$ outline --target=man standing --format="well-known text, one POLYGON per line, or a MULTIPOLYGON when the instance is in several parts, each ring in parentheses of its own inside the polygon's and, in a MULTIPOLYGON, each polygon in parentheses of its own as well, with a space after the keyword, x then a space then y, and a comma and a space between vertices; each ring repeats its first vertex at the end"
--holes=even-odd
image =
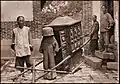
POLYGON ((22 72, 25 70, 23 69, 21 69, 17 68, 17 66, 24 67, 24 62, 26 62, 27 67, 29 67, 33 64, 30 63, 30 57, 31 53, 32 45, 30 45, 31 43, 31 39, 30 28, 26 26, 24 26, 25 18, 22 16, 18 16, 17 19, 18 27, 14 28, 13 30, 12 45, 11 46, 12 48, 15 52, 16 56, 15 67, 19 70, 22 72))
POLYGON ((112 17, 107 11, 107 9, 106 11, 107 7, 103 5, 101 8, 102 8, 103 14, 100 21, 100 43, 101 51, 107 52, 108 51, 109 37, 110 39, 109 35, 109 31, 113 25, 114 23, 114 21, 112 17), (104 48, 105 48, 105 49, 104 50, 104 48))
MULTIPOLYGON (((55 65, 55 60, 56 52, 60 51, 59 50, 59 46, 56 39, 55 40, 53 29, 50 27, 46 27, 44 28, 43 29, 43 38, 39 49, 40 53, 43 53, 43 68, 46 70, 52 69, 55 65)), ((50 73, 46 75, 45 74, 44 79, 55 79, 57 75, 57 73, 55 72, 48 72, 50 73)))
POLYGON ((90 34, 91 41, 90 42, 90 46, 91 56, 95 56, 95 50, 98 50, 98 34, 99 28, 99 24, 97 20, 97 16, 95 15, 93 15, 93 19, 92 32, 90 34))

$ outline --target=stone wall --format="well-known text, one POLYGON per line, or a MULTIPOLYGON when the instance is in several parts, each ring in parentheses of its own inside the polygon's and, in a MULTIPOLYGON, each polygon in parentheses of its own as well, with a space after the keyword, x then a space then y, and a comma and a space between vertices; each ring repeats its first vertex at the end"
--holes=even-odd
POLYGON ((87 33, 91 32, 91 27, 90 29, 92 22, 92 1, 83 1, 83 19, 82 20, 83 24, 82 22, 83 26, 83 33, 87 33))
MULTIPOLYGON (((17 25, 18 24, 14 21, 6 22, 8 21, 4 22, 6 21, 2 22, 1 23, 1 40, 5 39, 9 39, 8 40, 12 38, 12 33, 13 27, 14 29, 17 25)), ((26 21, 25 24, 26 26, 31 27, 32 26, 32 22, 34 21, 26 21)))

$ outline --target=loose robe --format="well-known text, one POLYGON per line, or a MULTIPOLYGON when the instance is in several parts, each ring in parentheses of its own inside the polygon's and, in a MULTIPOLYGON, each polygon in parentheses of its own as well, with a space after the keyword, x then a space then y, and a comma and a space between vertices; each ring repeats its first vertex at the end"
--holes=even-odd
MULTIPOLYGON (((48 70, 54 67, 55 65, 55 60, 54 56, 56 56, 56 52, 60 51, 59 50, 58 44, 54 36, 45 36, 47 37, 43 37, 39 51, 42 53, 43 53, 43 66, 45 70, 48 70)), ((57 75, 56 72, 49 72, 49 74, 47 74, 44 78, 50 79, 54 79, 57 75)))

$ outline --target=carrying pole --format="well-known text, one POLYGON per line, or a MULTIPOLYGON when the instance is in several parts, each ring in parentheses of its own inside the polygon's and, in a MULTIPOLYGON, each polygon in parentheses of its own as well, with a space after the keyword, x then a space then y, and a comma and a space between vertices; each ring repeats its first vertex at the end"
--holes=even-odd
POLYGON ((74 69, 73 70, 71 73, 72 74, 80 67, 83 62, 82 62, 74 69))
MULTIPOLYGON (((23 72, 14 78, 13 81, 17 80, 18 78, 19 77, 23 74, 29 71, 29 69, 32 69, 34 67, 32 66, 28 68, 28 70, 23 71, 23 72)), ((35 67, 37 66, 43 62, 43 60, 42 60, 36 64, 35 67)))
MULTIPOLYGON (((23 69, 27 69, 31 70, 40 71, 51 72, 55 72, 59 73, 68 74, 70 72, 65 71, 53 70, 48 70, 36 69, 31 69, 24 67, 18 66, 15 68, 23 69)), ((8 67, 13 68, 15 67, 8 66, 8 67)))
MULTIPOLYGON (((52 70, 56 69, 56 68, 62 64, 67 60, 71 58, 71 55, 68 56, 64 59, 58 64, 51 69, 52 70)), ((48 74, 50 72, 47 72, 45 73, 41 76, 36 79, 35 81, 36 81, 41 78, 48 74)), ((84 47, 91 39, 89 39, 89 40, 85 42, 81 47, 80 45, 80 48, 84 47)), ((72 72, 73 73, 75 70, 72 72)), ((78 68, 78 67, 77 66, 77 68, 78 68)))
POLYGON ((89 39, 89 40, 84 43, 84 44, 80 46, 80 48, 84 47, 91 39, 89 39))
MULTIPOLYGON (((51 69, 52 70, 56 69, 56 68, 62 64, 67 60, 71 58, 71 55, 68 56, 58 64, 51 69)), ((39 79, 43 77, 49 73, 50 72, 47 72, 45 73, 41 76, 36 79, 35 82, 39 79)))

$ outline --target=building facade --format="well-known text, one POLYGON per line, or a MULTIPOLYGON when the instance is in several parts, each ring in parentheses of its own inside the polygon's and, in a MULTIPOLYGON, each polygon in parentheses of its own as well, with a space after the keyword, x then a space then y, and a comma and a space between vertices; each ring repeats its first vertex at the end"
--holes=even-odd
MULTIPOLYGON (((106 5, 108 8, 108 12, 111 14, 115 21, 115 25, 113 35, 114 33, 115 41, 117 42, 118 48, 119 50, 119 34, 118 17, 119 5, 119 1, 81 1, 83 2, 82 19, 82 26, 83 34, 88 33, 90 33, 91 29, 92 21, 92 15, 97 15, 99 24, 100 24, 100 18, 102 13, 101 12, 101 5, 106 5)), ((39 44, 40 46, 40 40, 42 35, 41 26, 42 24, 40 16, 41 18, 41 2, 39 1, 34 1, 32 2, 33 12, 33 20, 31 21, 26 21, 25 25, 29 26, 31 29, 31 30, 33 41, 35 52, 36 50, 38 54, 39 44)), ((12 29, 16 27, 16 21, 1 21, 1 40, 2 50, 5 50, 6 47, 10 45, 12 36, 12 29)), ((84 40, 84 42, 88 40, 89 38, 90 37, 86 37, 84 40)), ((88 46, 84 47, 87 49, 88 49, 88 46)), ((118 53, 119 55, 119 52, 118 53)))

